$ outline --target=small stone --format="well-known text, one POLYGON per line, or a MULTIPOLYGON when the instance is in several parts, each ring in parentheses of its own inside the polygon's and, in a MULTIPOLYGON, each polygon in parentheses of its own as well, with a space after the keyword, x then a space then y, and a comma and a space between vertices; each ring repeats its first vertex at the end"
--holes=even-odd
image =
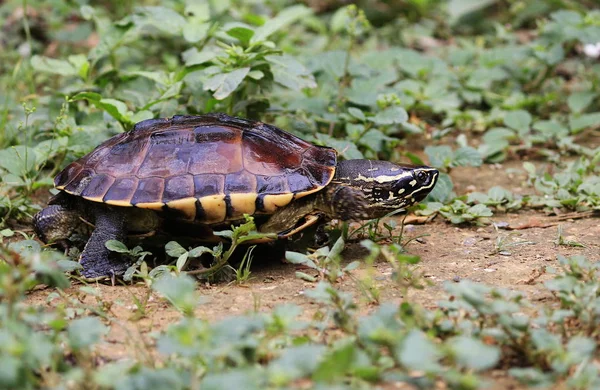
POLYGON ((476 244, 478 240, 477 241, 477 237, 468 237, 463 241, 463 245, 468 246, 472 246, 476 244))
POLYGON ((503 256, 511 256, 511 252, 507 251, 500 251, 499 254, 503 256))
POLYGON ((461 277, 459 276, 454 276, 452 280, 453 282, 457 283, 461 281, 461 277))

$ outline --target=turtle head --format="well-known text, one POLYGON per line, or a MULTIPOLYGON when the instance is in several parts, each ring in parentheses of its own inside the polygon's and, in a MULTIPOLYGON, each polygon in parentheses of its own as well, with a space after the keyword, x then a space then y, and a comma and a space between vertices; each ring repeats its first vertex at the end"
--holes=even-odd
POLYGON ((428 166, 398 165, 386 161, 366 160, 348 160, 339 162, 333 182, 339 185, 347 186, 360 192, 364 198, 363 212, 368 218, 353 218, 357 219, 379 218, 394 210, 406 208, 424 199, 434 187, 439 177, 439 171, 428 166))

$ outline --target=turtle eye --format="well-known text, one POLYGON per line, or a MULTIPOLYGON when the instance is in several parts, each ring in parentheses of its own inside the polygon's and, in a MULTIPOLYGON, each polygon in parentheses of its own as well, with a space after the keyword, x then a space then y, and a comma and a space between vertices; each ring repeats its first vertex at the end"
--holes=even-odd
POLYGON ((427 173, 423 171, 419 171, 418 173, 417 171, 416 177, 419 182, 423 183, 427 181, 428 177, 427 173))

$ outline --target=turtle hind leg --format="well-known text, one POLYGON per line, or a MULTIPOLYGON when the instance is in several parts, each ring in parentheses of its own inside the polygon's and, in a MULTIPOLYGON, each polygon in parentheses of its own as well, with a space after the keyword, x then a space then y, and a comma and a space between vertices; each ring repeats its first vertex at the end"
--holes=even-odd
POLYGON ((105 243, 110 240, 114 240, 123 241, 126 235, 125 224, 125 213, 114 209, 110 207, 103 207, 99 205, 94 205, 95 221, 95 228, 84 249, 80 257, 80 263, 83 268, 82 274, 87 278, 96 278, 121 275, 126 271, 128 264, 117 257, 115 253, 106 248, 105 243))

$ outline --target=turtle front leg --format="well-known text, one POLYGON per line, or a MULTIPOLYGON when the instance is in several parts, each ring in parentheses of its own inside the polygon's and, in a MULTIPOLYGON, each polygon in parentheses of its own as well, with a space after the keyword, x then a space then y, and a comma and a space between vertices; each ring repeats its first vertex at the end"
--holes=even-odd
POLYGON ((113 253, 106 248, 105 243, 110 240, 116 240, 123 241, 126 235, 125 222, 125 216, 123 212, 120 212, 110 207, 95 206, 95 228, 82 253, 80 259, 80 263, 83 268, 82 274, 89 279, 122 275, 126 271, 128 264, 120 259, 113 253))

